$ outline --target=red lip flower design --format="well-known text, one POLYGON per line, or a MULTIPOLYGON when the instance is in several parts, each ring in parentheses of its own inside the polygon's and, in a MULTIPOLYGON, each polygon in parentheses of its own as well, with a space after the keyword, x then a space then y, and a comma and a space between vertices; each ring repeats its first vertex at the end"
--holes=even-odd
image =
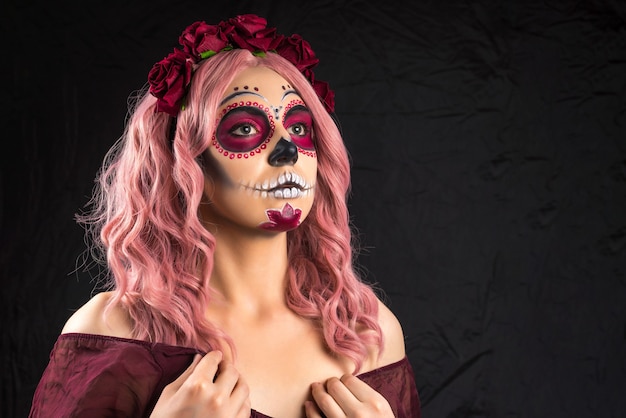
POLYGON ((266 214, 269 220, 268 222, 261 223, 259 227, 266 230, 280 232, 288 231, 296 228, 300 224, 301 210, 296 208, 296 210, 287 202, 281 210, 270 209, 266 210, 266 214))

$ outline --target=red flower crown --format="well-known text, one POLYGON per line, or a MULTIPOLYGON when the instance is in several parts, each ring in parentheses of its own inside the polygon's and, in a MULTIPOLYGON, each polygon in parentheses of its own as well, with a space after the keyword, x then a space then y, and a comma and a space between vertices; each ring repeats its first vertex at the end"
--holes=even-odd
POLYGON ((183 50, 175 48, 173 52, 153 66, 148 75, 150 93, 158 99, 156 110, 176 117, 181 108, 192 77, 194 65, 220 52, 235 49, 246 49, 258 56, 263 56, 269 52, 278 54, 289 61, 307 78, 329 113, 334 111, 334 93, 329 87, 328 83, 315 79, 312 69, 319 63, 309 43, 296 34, 287 37, 276 33, 276 28, 268 28, 266 19, 252 14, 247 14, 231 18, 216 25, 209 25, 202 21, 195 22, 186 28, 178 39, 183 50))

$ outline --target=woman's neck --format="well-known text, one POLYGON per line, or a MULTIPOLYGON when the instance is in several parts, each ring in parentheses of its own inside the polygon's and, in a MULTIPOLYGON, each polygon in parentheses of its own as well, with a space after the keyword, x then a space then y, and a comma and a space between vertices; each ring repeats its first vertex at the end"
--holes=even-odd
POLYGON ((242 313, 242 309, 251 314, 255 314, 268 308, 285 306, 285 290, 288 267, 287 244, 287 233, 269 234, 265 232, 248 234, 222 230, 216 236, 213 271, 211 277, 211 286, 219 295, 212 301, 225 308, 236 308, 242 313))

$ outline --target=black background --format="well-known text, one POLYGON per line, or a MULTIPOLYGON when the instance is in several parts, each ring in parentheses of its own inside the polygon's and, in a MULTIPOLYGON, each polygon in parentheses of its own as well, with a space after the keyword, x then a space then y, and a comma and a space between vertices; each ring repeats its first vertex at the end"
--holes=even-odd
POLYGON ((98 269, 84 269, 83 231, 72 218, 86 203, 104 153, 122 133, 129 95, 144 85, 149 69, 176 45, 179 33, 194 20, 213 23, 240 13, 259 13, 283 34, 299 33, 309 40, 321 61, 315 76, 330 82, 336 93, 336 115, 353 160, 352 215, 364 247, 359 259, 368 280, 383 289, 389 305, 402 322, 426 417, 626 417, 626 4, 622 1, 366 1, 100 1, 35 3, 27 0, 2 2, 3 85, 1 198, 2 346, 0 416, 26 417, 33 392, 63 323, 91 294, 98 269))

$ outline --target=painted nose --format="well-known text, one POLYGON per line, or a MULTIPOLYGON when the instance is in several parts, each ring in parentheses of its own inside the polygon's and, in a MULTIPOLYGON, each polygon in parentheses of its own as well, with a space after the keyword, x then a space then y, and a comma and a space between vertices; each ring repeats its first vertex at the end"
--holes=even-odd
POLYGON ((298 154, 297 147, 294 143, 283 138, 281 138, 278 142, 273 150, 270 154, 268 158, 269 164, 276 167, 280 166, 289 165, 293 165, 297 162, 298 158, 298 154))

